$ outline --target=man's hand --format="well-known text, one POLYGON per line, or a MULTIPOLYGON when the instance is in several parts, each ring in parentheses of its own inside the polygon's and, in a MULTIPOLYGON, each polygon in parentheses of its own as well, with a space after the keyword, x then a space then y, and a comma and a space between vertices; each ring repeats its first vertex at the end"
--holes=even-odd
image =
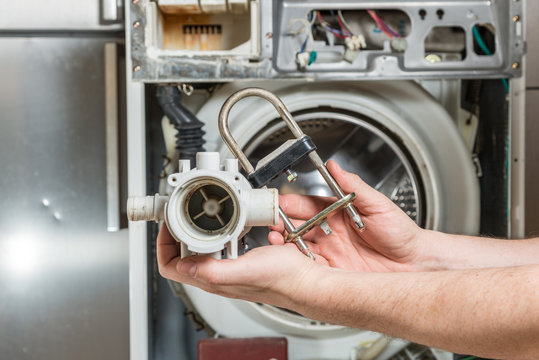
MULTIPOLYGON (((354 203, 367 227, 362 231, 358 231, 344 211, 340 211, 327 220, 334 232, 328 237, 317 227, 303 237, 316 256, 316 264, 300 253, 293 244, 284 244, 284 230, 282 224, 275 227, 269 236, 270 243, 277 246, 268 246, 254 249, 234 260, 216 260, 207 256, 193 256, 181 259, 178 243, 172 238, 166 226, 162 227, 157 240, 157 253, 159 269, 162 276, 183 283, 189 284, 220 295, 267 303, 290 308, 297 308, 297 303, 307 302, 309 289, 316 285, 317 280, 329 266, 353 270, 372 271, 405 271, 416 270, 416 248, 417 236, 421 229, 384 195, 371 188, 356 175, 344 171, 335 162, 329 161, 328 168, 344 191, 357 193, 354 203)), ((280 196, 280 205, 297 224, 307 220, 336 200, 334 199, 293 195, 280 196)))
POLYGON ((207 256, 192 256, 180 259, 179 245, 170 234, 164 223, 157 239, 157 256, 160 275, 178 282, 195 286, 212 293, 233 298, 239 298, 294 309, 298 308, 299 304, 308 301, 309 297, 308 291, 312 288, 318 277, 317 273, 323 268, 299 252, 293 243, 282 246, 266 246, 254 249, 236 259, 217 260, 207 256))
MULTIPOLYGON (((345 193, 355 192, 356 196, 354 203, 365 224, 365 228, 361 232, 355 227, 345 211, 340 210, 328 219, 328 223, 333 231, 331 235, 326 235, 318 226, 302 237, 316 257, 318 262, 334 267, 352 270, 359 270, 372 272, 389 271, 405 271, 422 270, 418 252, 421 229, 387 197, 372 188, 364 182, 357 175, 344 171, 335 161, 329 161, 327 165, 328 169, 345 193)), ((279 199, 280 205, 288 216, 298 225, 314 216, 335 201, 335 198, 329 198, 295 195, 281 195, 279 199)), ((274 245, 283 245, 286 234, 281 221, 279 225, 272 227, 272 231, 269 235, 269 242, 274 245)))

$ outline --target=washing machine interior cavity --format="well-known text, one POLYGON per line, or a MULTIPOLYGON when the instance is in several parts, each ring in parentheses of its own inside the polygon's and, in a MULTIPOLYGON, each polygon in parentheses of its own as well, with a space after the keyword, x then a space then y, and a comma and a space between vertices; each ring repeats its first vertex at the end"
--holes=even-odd
MULTIPOLYGON (((506 237, 510 231, 511 132, 512 78, 521 76, 523 51, 522 14, 523 1, 490 2, 436 1, 335 2, 288 0, 212 1, 140 0, 129 4, 134 27, 127 30, 131 41, 132 78, 144 84, 146 161, 147 193, 168 193, 167 176, 179 171, 178 158, 192 158, 196 149, 219 153, 222 160, 233 156, 220 138, 217 121, 221 107, 230 94, 247 87, 262 87, 280 97, 303 131, 312 138, 323 161, 334 160, 388 197, 421 227, 448 232, 506 237), (192 113, 191 123, 197 126, 183 129, 166 117, 155 95, 162 87, 173 87, 179 96, 174 100, 192 113)), ((452 359, 452 355, 371 332, 318 322, 283 309, 224 298, 160 278, 153 254, 158 226, 150 223, 148 230, 149 292, 139 296, 149 306, 150 359, 195 359, 197 340, 206 337, 287 337, 289 359, 360 359, 366 348, 374 344, 381 349, 372 359, 452 359)), ((293 136, 271 105, 260 99, 246 98, 237 103, 229 114, 230 130, 253 165, 293 136)), ((227 224, 199 214, 223 210, 227 221, 234 218, 230 201, 215 209, 205 208, 204 193, 212 193, 216 199, 227 199, 226 188, 213 185, 193 189, 187 212, 201 231, 217 232, 227 224)), ((267 185, 278 192, 332 197, 332 192, 308 160, 294 164, 297 180, 289 183, 283 175, 267 185)), ((239 254, 267 244, 268 228, 254 227, 240 240, 239 254)))
MULTIPOLYGON (((310 109, 293 114, 303 132, 310 136, 317 146, 317 150, 323 159, 336 161, 344 168, 357 174, 361 174, 362 179, 370 185, 384 194, 400 207, 403 211, 421 226, 425 223, 422 200, 424 196, 416 164, 412 163, 407 151, 390 133, 373 120, 356 113, 339 111, 330 107, 310 109)), ((309 161, 303 160, 292 168, 298 176, 294 182, 287 181, 284 177, 280 177, 269 183, 269 187, 278 188, 281 194, 298 194, 330 197, 334 195, 323 179, 309 161)), ((292 134, 280 119, 275 119, 251 138, 245 148, 246 153, 253 164, 274 150, 285 141, 292 138, 292 134)), ((268 230, 263 228, 256 228, 246 235, 245 240, 248 247, 254 247, 266 245, 268 230)))

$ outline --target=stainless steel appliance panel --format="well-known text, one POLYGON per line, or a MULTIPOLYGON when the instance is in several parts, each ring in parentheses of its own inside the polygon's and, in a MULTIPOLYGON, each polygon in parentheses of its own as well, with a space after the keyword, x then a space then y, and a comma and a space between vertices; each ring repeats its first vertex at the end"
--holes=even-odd
POLYGON ((49 0, 45 1, 37 0, 0 0, 0 30, 22 30, 26 31, 33 30, 111 30, 123 28, 123 23, 112 19, 116 18, 122 21, 122 8, 117 5, 123 2, 119 0, 79 0, 75 1, 71 0, 49 0))
POLYGON ((0 197, 1 201, 0 220, 0 357, 6 359, 128 359, 129 353, 128 294, 128 241, 127 230, 111 233, 107 232, 106 187, 104 46, 106 42, 117 39, 93 38, 12 38, 0 38, 0 80, 0 197))

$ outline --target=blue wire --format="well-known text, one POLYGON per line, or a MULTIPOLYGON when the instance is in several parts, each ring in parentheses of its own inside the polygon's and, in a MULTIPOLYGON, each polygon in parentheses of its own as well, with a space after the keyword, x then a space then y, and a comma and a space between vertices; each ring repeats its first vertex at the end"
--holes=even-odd
POLYGON ((307 36, 300 49, 300 53, 302 53, 305 51, 306 43, 307 45, 308 36, 307 36))
MULTIPOLYGON (((475 40, 480 48, 487 56, 491 56, 493 54, 492 53, 483 40, 477 28, 477 26, 472 27, 472 32, 475 40)), ((509 84, 507 79, 503 78, 504 79, 501 79, 505 89, 506 93, 509 93, 509 84)))
MULTIPOLYGON (((305 51, 306 45, 309 37, 307 34, 307 36, 301 47, 299 52, 302 53, 305 51)), ((314 17, 314 13, 313 9, 310 13, 310 20, 309 20, 311 23, 314 17)), ((311 27, 312 29, 312 24, 311 27)))

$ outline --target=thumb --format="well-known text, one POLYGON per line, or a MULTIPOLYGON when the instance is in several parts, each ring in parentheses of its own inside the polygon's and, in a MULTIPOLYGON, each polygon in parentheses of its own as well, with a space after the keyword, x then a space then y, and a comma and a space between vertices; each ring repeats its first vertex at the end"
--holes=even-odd
POLYGON ((192 256, 181 259, 176 267, 178 272, 186 282, 196 286, 206 285, 207 286, 216 286, 236 284, 241 284, 249 281, 251 275, 257 270, 256 266, 245 262, 243 256, 237 259, 215 259, 205 255, 199 255, 197 256, 192 256))
POLYGON ((356 197, 353 204, 362 212, 370 213, 373 212, 377 212, 383 209, 392 203, 387 197, 370 186, 366 183, 357 175, 343 170, 335 161, 331 160, 327 162, 327 168, 345 193, 355 193, 356 197))

